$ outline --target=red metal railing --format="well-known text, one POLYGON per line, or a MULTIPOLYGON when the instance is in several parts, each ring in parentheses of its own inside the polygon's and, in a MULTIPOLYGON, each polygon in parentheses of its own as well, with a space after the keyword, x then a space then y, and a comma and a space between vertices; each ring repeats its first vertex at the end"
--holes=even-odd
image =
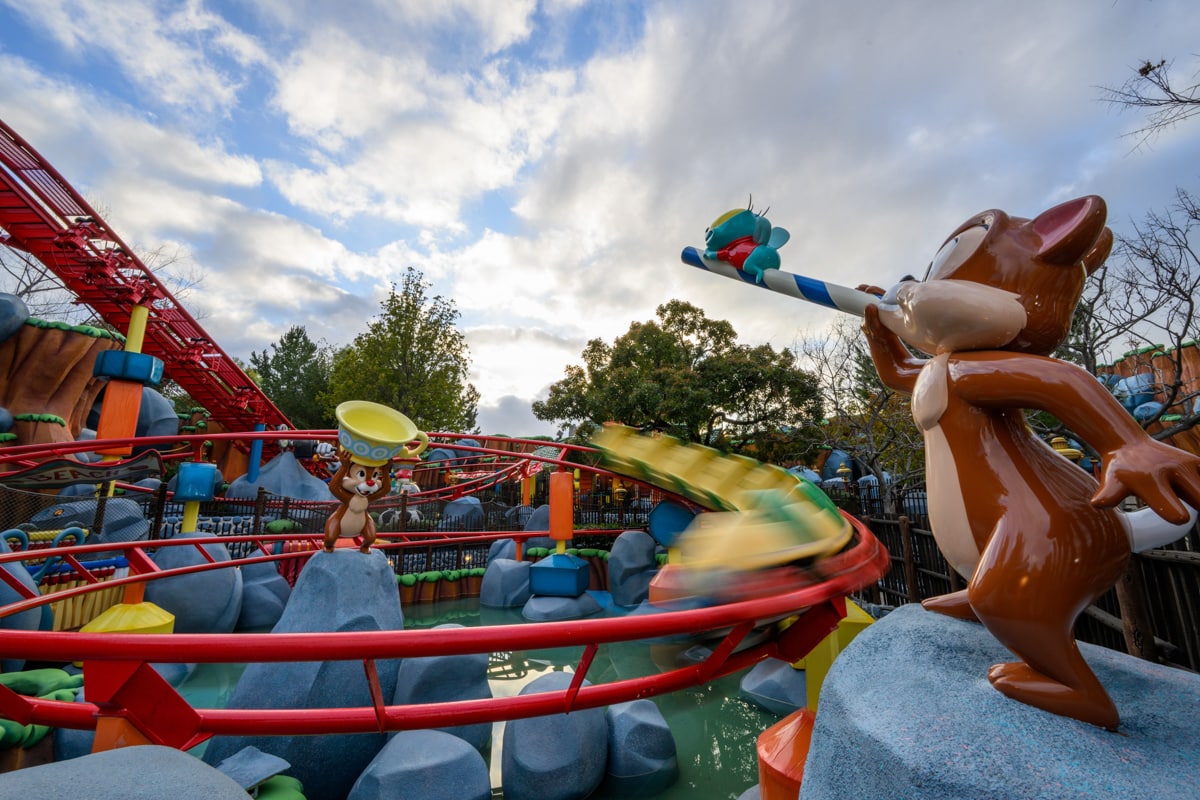
MULTIPOLYGON (((218 734, 275 735, 369 732, 498 721, 595 707, 675 691, 737 671, 767 657, 799 659, 829 633, 845 613, 844 596, 878 579, 887 568, 886 552, 862 524, 852 520, 858 536, 853 547, 818 564, 808 584, 774 596, 705 608, 611 618, 488 627, 359 633, 201 634, 94 634, 0 630, 0 649, 7 657, 50 662, 83 661, 88 702, 70 703, 25 697, 0 686, 0 714, 17 722, 92 730, 104 718, 124 719, 151 742, 185 748, 218 734), (374 700, 371 707, 310 709, 194 709, 148 665, 153 662, 240 663, 355 659, 364 663, 364 679, 374 700), (584 646, 572 684, 565 690, 525 696, 403 706, 384 704, 374 664, 380 659, 566 647, 584 646), (664 638, 701 637, 717 642, 705 661, 658 674, 583 686, 599 644, 664 638), (758 629, 767 635, 742 648, 749 632, 758 629), (798 615, 798 620, 786 627, 777 621, 798 615)), ((130 577, 83 586, 53 595, 34 597, 2 568, 0 574, 24 599, 0 608, 0 617, 96 589, 251 563, 302 557, 308 554, 271 554, 272 545, 288 536, 246 536, 73 546, 55 552, 78 569, 88 552, 121 550, 130 561, 130 577), (146 547, 195 546, 253 540, 263 555, 161 571, 145 554, 146 547)), ((28 553, 0 555, 0 565, 21 561, 28 553)), ((467 537, 478 541, 512 534, 467 537)), ((384 548, 403 547, 403 543, 385 543, 384 548)))
MULTIPOLYGON (((216 734, 283 735, 383 731, 498 721, 596 707, 669 692, 704 683, 773 656, 793 661, 807 654, 845 616, 844 596, 876 581, 888 569, 888 555, 865 526, 850 517, 856 536, 850 547, 795 574, 795 587, 766 597, 704 608, 610 618, 485 627, 360 633, 232 634, 144 634, 0 631, 0 650, 6 657, 47 662, 83 661, 87 702, 71 703, 21 696, 0 685, 0 714, 17 722, 86 729, 123 725, 148 741, 185 749, 216 734), (242 663, 327 660, 360 660, 373 705, 359 708, 285 709, 193 709, 149 664, 156 662, 242 663), (564 690, 527 696, 401 706, 385 704, 375 667, 379 659, 545 649, 583 646, 572 683, 564 690), (602 644, 648 640, 703 641, 713 649, 702 662, 655 674, 583 686, 593 660, 602 644)), ((84 595, 177 576, 256 563, 307 559, 313 552, 274 552, 285 542, 314 541, 320 536, 293 533, 225 536, 82 545, 0 554, 0 578, 20 598, 0 608, 0 618, 84 595), (74 570, 84 584, 42 596, 14 577, 5 566, 54 555, 74 570), (146 552, 163 547, 192 547, 202 554, 202 563, 163 571, 146 552), (128 576, 103 580, 86 566, 90 556, 117 551, 129 562, 128 576), (214 561, 203 547, 214 544, 241 545, 252 554, 228 561, 214 561)), ((454 533, 456 532, 382 533, 375 546, 389 552, 441 543, 476 544, 503 538, 525 539, 545 532, 454 533)), ((0 449, 0 464, 21 465, 117 441, 0 449)), ((214 438, 333 438, 330 431, 160 437, 136 440, 139 445, 191 444, 214 438)), ((572 469, 565 447, 544 456, 482 447, 469 449, 526 464, 540 462, 572 469)))

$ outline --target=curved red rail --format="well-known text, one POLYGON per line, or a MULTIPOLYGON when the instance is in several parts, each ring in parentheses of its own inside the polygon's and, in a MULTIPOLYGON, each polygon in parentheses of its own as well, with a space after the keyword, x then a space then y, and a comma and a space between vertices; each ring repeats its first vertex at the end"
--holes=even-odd
POLYGON ((0 119, 0 242, 30 253, 55 274, 72 293, 118 331, 127 332, 133 306, 142 304, 150 309, 150 320, 145 332, 144 351, 161 359, 166 373, 229 430, 251 430, 258 422, 272 428, 290 421, 174 298, 170 291, 81 196, 30 144, 0 119))
MULTIPOLYGON (((737 671, 767 657, 799 659, 829 633, 845 613, 844 596, 878 579, 888 567, 887 554, 862 523, 852 520, 858 534, 852 548, 819 563, 809 584, 773 596, 705 608, 612 618, 470 628, 354 633, 252 634, 92 634, 0 630, 0 651, 11 657, 53 662, 84 661, 89 702, 69 703, 24 697, 0 686, 0 714, 23 724, 92 729, 105 717, 125 718, 152 742, 186 749, 216 734, 277 735, 366 732, 498 721, 601 706, 674 691, 737 671), (271 662, 360 659, 374 704, 370 707, 309 709, 193 709, 148 665, 152 662, 271 662), (384 704, 375 668, 377 659, 568 647, 584 646, 572 685, 565 690, 515 697, 403 706, 384 704), (583 686, 599 644, 663 638, 670 640, 703 638, 715 645, 705 661, 658 674, 583 686), (765 635, 748 645, 745 638, 756 629, 765 635), (799 615, 798 621, 784 627, 776 622, 799 615)), ((270 555, 157 572, 142 551, 146 546, 194 546, 251 539, 264 546, 287 536, 227 537, 68 547, 50 552, 73 559, 89 551, 124 549, 134 571, 147 570, 129 578, 68 590, 77 593, 126 583, 246 563, 295 557, 290 554, 270 555)), ((66 592, 23 600, 0 609, 1 616, 68 596, 66 592)), ((28 552, 0 556, 0 564, 18 560, 28 552)), ((444 537, 449 540, 481 540, 488 536, 444 537)))

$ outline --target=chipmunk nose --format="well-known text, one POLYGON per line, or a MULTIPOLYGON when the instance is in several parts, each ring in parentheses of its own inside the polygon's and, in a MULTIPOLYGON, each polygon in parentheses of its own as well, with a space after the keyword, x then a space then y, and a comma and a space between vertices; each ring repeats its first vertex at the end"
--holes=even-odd
POLYGON ((880 305, 895 306, 898 301, 898 294, 900 287, 907 283, 915 282, 916 278, 911 275, 906 275, 897 283, 888 289, 880 300, 880 305))

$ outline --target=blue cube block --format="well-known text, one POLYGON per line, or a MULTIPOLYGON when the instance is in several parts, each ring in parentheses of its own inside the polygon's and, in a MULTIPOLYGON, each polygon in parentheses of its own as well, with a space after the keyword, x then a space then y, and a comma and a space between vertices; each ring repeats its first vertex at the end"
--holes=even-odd
POLYGON ((585 593, 590 582, 590 566, 586 560, 566 553, 554 553, 532 565, 529 572, 530 590, 533 595, 572 597, 577 597, 585 593))
POLYGON ((93 371, 94 376, 125 380, 140 383, 145 386, 156 386, 161 382, 164 366, 161 360, 148 354, 118 350, 109 350, 99 353, 95 361, 93 371))

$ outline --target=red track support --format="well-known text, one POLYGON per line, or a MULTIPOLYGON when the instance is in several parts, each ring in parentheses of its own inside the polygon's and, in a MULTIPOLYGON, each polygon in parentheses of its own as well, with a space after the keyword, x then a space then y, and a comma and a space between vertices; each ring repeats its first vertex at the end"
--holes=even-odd
POLYGON ((158 278, 53 167, 10 127, 0 120, 0 243, 29 253, 54 272, 79 301, 93 308, 105 322, 121 333, 127 332, 133 306, 143 304, 151 309, 142 351, 163 360, 164 371, 228 430, 248 431, 260 422, 272 429, 289 421, 177 301, 158 278))

